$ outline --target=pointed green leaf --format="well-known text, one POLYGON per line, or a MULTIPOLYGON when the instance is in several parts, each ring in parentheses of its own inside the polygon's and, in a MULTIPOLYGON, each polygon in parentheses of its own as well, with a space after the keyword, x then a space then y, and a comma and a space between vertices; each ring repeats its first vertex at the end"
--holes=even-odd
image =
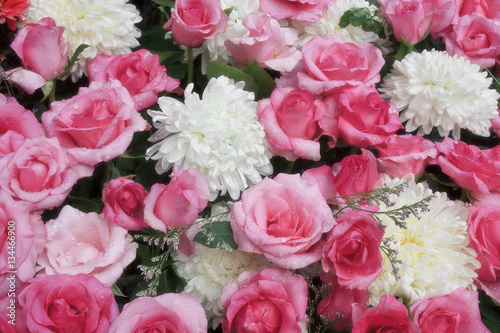
POLYGON ((229 221, 218 221, 210 223, 200 226, 197 234, 194 239, 197 242, 201 244, 210 248, 216 248, 221 249, 232 250, 237 249, 237 245, 234 240, 232 231, 229 221))

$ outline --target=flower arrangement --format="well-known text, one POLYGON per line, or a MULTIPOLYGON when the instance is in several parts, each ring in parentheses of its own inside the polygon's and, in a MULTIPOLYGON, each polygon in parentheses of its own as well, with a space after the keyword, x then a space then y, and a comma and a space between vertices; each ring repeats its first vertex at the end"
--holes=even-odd
POLYGON ((500 6, 496 0, 109 0, 0 0, 0 315, 0 331, 5 332, 354 332, 500 332, 500 115, 500 6))

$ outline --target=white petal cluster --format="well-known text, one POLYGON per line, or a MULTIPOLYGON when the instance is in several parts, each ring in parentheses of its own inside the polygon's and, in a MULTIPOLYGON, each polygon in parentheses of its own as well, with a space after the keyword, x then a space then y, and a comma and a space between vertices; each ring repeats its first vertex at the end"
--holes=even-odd
POLYGON ((80 54, 79 60, 72 69, 71 76, 73 81, 77 81, 86 71, 87 64, 98 54, 103 53, 109 55, 123 54, 130 53, 132 48, 139 45, 137 39, 142 34, 135 25, 142 19, 137 8, 126 0, 31 0, 31 5, 24 14, 28 23, 36 23, 44 17, 52 17, 57 25, 65 28, 63 36, 70 45, 70 57, 80 44, 86 44, 90 46, 80 54))
POLYGON ((235 83, 224 75, 209 81, 201 97, 192 91, 193 84, 188 85, 184 93, 185 103, 171 97, 160 97, 158 103, 162 111, 149 110, 148 113, 152 116, 154 127, 158 129, 149 140, 156 143, 146 151, 149 158, 157 161, 156 170, 159 174, 168 171, 173 165, 177 165, 183 170, 191 168, 201 171, 207 179, 211 193, 211 201, 227 192, 234 201, 239 197, 241 192, 250 185, 257 184, 263 177, 272 174, 270 159, 272 155, 265 141, 265 133, 257 118, 256 106, 253 93, 243 90, 244 82, 235 83))
POLYGON ((418 135, 429 134, 435 126, 441 136, 447 136, 452 132, 454 139, 460 139, 460 129, 466 129, 477 135, 488 137, 490 134, 491 120, 498 116, 498 100, 500 96, 496 91, 490 88, 493 79, 487 77, 487 72, 481 72, 480 67, 456 55, 452 57, 444 51, 425 50, 421 53, 412 52, 400 61, 395 61, 393 70, 386 76, 380 90, 383 97, 394 103, 401 112, 400 117, 401 122, 407 121, 405 129, 409 132, 418 129, 418 135))

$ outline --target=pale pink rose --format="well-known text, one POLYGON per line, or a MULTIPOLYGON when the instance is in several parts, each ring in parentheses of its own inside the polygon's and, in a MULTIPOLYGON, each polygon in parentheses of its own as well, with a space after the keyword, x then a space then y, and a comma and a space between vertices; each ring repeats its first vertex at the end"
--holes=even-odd
POLYGON ((171 77, 167 76, 165 66, 161 65, 158 54, 153 54, 144 48, 131 53, 119 55, 112 55, 98 54, 88 65, 87 70, 90 81, 106 81, 110 79, 115 79, 120 81, 123 86, 127 89, 135 103, 135 109, 140 110, 149 107, 156 103, 158 99, 158 94, 164 91, 170 92, 178 88, 180 81, 171 77))
POLYGON ((328 8, 328 6, 334 2, 334 0, 260 0, 261 10, 278 20, 285 19, 290 19, 307 22, 314 22, 319 21, 328 8))
POLYGON ((383 15, 390 23, 393 29, 394 35, 398 41, 402 41, 402 37, 410 44, 417 44, 428 32, 432 22, 433 14, 435 10, 435 5, 428 1, 418 0, 377 0, 381 4, 380 9, 383 15))
POLYGON ((147 226, 144 220, 144 199, 147 194, 147 192, 142 185, 124 177, 121 177, 110 181, 107 186, 103 188, 102 197, 104 204, 103 213, 106 219, 115 223, 128 230, 139 230, 147 226))
POLYGON ((58 140, 54 138, 39 137, 25 140, 21 146, 14 152, 0 159, 0 188, 16 199, 23 200, 32 203, 32 210, 39 210, 50 209, 59 206, 66 198, 79 178, 92 176, 93 168, 89 166, 78 164, 72 166, 58 140))
POLYGON ((46 84, 46 80, 40 75, 32 71, 25 69, 21 67, 16 67, 18 68, 11 69, 5 72, 8 78, 8 81, 15 84, 19 86, 29 94, 33 94, 36 90, 40 88, 46 84))
POLYGON ((395 332, 402 333, 419 332, 418 327, 410 320, 407 309, 404 304, 400 302, 392 295, 383 295, 376 307, 370 308, 358 303, 353 304, 352 316, 353 324, 352 333, 379 332, 395 332))
POLYGON ((451 25, 456 23, 459 17, 459 11, 462 4, 463 0, 424 0, 425 2, 429 2, 434 6, 434 10, 432 16, 432 23, 430 27, 430 32, 433 37, 438 33, 446 29, 450 28, 451 25))
POLYGON ((19 296, 20 311, 26 314, 26 323, 30 332, 80 332, 107 333, 113 320, 119 315, 119 310, 112 292, 108 286, 98 281, 94 276, 80 274, 74 275, 38 276, 24 285, 19 296))
POLYGON ((221 8, 221 1, 213 0, 177 0, 170 19, 163 27, 164 29, 171 30, 174 38, 176 42, 182 45, 193 47, 198 46, 208 39, 213 39, 216 35, 225 31, 229 18, 221 8))
POLYGON ((377 90, 374 86, 366 86, 361 84, 354 87, 343 90, 338 97, 338 127, 340 132, 340 136, 350 145, 360 147, 367 147, 379 144, 385 141, 398 130, 404 128, 399 120, 399 115, 396 106, 387 102, 381 98, 377 90))
POLYGON ((341 195, 348 195, 372 190, 378 187, 382 181, 383 175, 378 173, 375 156, 369 150, 362 149, 361 155, 350 155, 343 158, 341 162, 335 163, 332 167, 335 176, 334 177, 335 190, 341 195))
POLYGON ((328 165, 324 165, 316 168, 310 168, 305 171, 302 175, 302 179, 311 184, 317 184, 323 197, 327 202, 338 195, 335 189, 335 178, 332 169, 328 165))
POLYGON ((0 94, 0 158, 18 149, 27 138, 41 137, 41 127, 33 113, 25 109, 20 105, 18 103, 15 98, 8 98, 2 94, 0 94))
POLYGON ((377 164, 379 172, 387 174, 394 178, 402 178, 408 174, 420 175, 424 172, 425 168, 437 155, 437 151, 434 143, 420 136, 408 134, 406 135, 393 135, 383 143, 375 147, 378 152, 377 164))
POLYGON ((478 300, 478 293, 469 291, 464 288, 458 288, 450 294, 444 296, 428 299, 423 299, 419 300, 413 304, 410 309, 410 313, 415 323, 418 324, 422 332, 463 332, 488 333, 491 331, 482 323, 478 300))
POLYGON ((57 137, 70 156, 82 164, 95 165, 103 161, 108 161, 115 158, 125 152, 132 139, 134 133, 148 129, 149 125, 135 109, 134 102, 126 89, 116 79, 105 82, 92 82, 88 88, 81 87, 77 95, 65 100, 53 102, 50 110, 43 113, 42 118, 42 124, 48 136, 57 137))
POLYGON ((449 34, 445 34, 444 39, 446 46, 446 51, 451 55, 456 55, 460 56, 474 64, 478 65, 482 68, 486 68, 495 65, 495 58, 500 55, 500 26, 493 19, 489 19, 478 13, 471 13, 471 14, 460 17, 457 24, 453 26, 453 30, 449 34))
POLYGON ((240 250, 264 255, 272 263, 284 268, 295 269, 304 267, 321 259, 324 241, 322 240, 323 234, 331 230, 336 223, 330 209, 320 191, 318 185, 304 180, 297 174, 292 175, 280 173, 274 179, 266 178, 254 186, 244 191, 239 202, 234 203, 231 215, 231 226, 234 238, 240 250))
POLYGON ((228 284, 224 287, 220 300, 226 311, 222 324, 223 332, 276 332, 299 333, 303 332, 307 324, 306 310, 308 301, 308 285, 304 278, 287 270, 278 268, 266 268, 260 272, 254 271, 246 271, 241 274, 236 281, 228 284))
POLYGON ((178 294, 174 293, 169 293, 154 297, 141 297, 133 300, 125 305, 120 315, 113 322, 109 331, 110 333, 155 332, 175 332, 198 333, 206 333, 208 324, 205 312, 198 300, 185 291, 178 294))
POLYGON ((368 302, 370 294, 368 290, 351 289, 340 285, 337 280, 335 274, 323 273, 320 276, 322 282, 328 285, 327 295, 325 295, 317 305, 317 311, 318 315, 331 318, 334 322, 333 327, 339 331, 349 331, 352 327, 352 304, 357 303, 364 305, 368 302))
POLYGON ((481 14, 488 18, 493 19, 500 19, 500 2, 497 0, 464 0, 460 10, 460 15, 462 16, 467 15, 474 12, 481 14))
POLYGON ((101 282, 111 286, 118 280, 124 269, 135 259, 137 244, 132 242, 132 238, 125 229, 115 223, 105 220, 103 216, 93 212, 85 213, 70 206, 64 206, 56 219, 50 220, 46 223, 48 236, 44 251, 38 258, 38 263, 42 269, 42 274, 51 275, 59 275, 64 274, 73 275, 80 274, 93 275, 101 282))
POLYGON ((279 22, 267 15, 263 15, 256 13, 252 13, 243 18, 243 26, 248 29, 248 34, 242 37, 236 37, 226 40, 224 44, 231 53, 234 59, 243 65, 249 65, 255 60, 263 67, 268 67, 275 70, 289 72, 295 67, 300 60, 302 54, 296 48, 290 47, 298 38, 297 33, 292 29, 280 27, 279 22))
POLYGON ((293 89, 295 88, 275 88, 269 98, 260 100, 257 108, 257 112, 260 123, 263 125, 267 141, 276 154, 282 156, 291 161, 301 158, 313 160, 317 161, 321 158, 320 153, 320 145, 318 141, 325 131, 321 128, 322 124, 322 120, 325 115, 334 111, 332 104, 326 104, 320 96, 315 96, 307 90, 293 89))
POLYGON ((55 79, 62 74, 67 64, 67 60, 69 51, 69 45, 63 38, 64 27, 58 27, 53 19, 49 17, 44 17, 37 23, 29 23, 20 29, 11 45, 11 47, 20 58, 24 67, 40 75, 47 81, 55 79))
POLYGON ((461 187, 473 191, 487 193, 500 190, 500 146, 493 147, 495 148, 482 150, 473 145, 469 145, 462 141, 457 141, 447 137, 440 143, 436 141, 436 148, 440 154, 437 158, 437 164, 441 167, 442 171, 461 187))
POLYGON ((189 169, 182 171, 178 166, 174 166, 172 177, 168 185, 160 184, 154 184, 144 200, 144 217, 147 224, 154 229, 161 231, 166 232, 168 227, 185 227, 194 223, 199 214, 207 205, 210 195, 208 184, 204 176, 200 171, 193 169, 189 169))
POLYGON ((337 224, 328 234, 321 263, 324 271, 328 272, 332 271, 337 277, 339 285, 354 289, 363 289, 367 290, 371 283, 379 276, 383 269, 382 262, 382 258, 379 247, 384 235, 384 231, 378 222, 373 216, 373 214, 359 211, 349 211, 342 214, 337 220, 337 224))
POLYGON ((301 89, 310 91, 314 94, 321 94, 328 95, 340 91, 345 87, 361 84, 371 85, 380 81, 380 71, 383 66, 385 61, 380 50, 368 42, 358 45, 352 43, 344 42, 340 36, 335 34, 331 34, 323 37, 316 36, 302 47, 302 60, 291 73, 286 73, 277 81, 278 87, 291 86, 296 86, 301 89))

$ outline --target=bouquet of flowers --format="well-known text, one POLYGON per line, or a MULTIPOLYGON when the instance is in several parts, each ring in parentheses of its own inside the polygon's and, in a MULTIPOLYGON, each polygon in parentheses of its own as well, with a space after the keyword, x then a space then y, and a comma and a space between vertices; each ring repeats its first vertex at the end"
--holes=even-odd
POLYGON ((500 2, 493 0, 0 0, 0 332, 421 332, 500 332, 500 81, 500 2))

